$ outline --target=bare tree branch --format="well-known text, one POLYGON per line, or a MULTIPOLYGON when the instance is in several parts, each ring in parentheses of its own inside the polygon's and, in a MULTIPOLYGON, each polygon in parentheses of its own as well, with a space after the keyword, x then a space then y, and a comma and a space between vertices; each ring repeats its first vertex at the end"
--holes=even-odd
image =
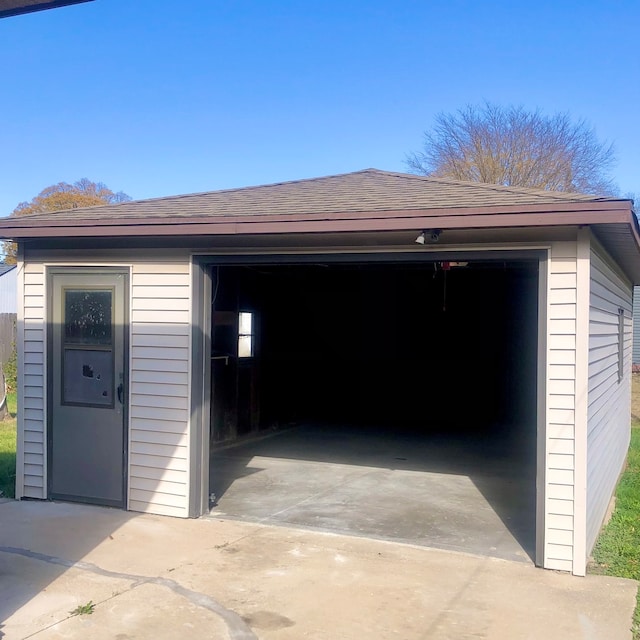
POLYGON ((591 193, 599 195, 614 195, 617 189, 608 173, 616 161, 613 145, 598 140, 594 131, 583 119, 575 122, 565 112, 546 117, 539 110, 527 111, 521 107, 502 107, 489 103, 479 106, 468 106, 452 114, 439 113, 436 117, 432 129, 424 134, 423 150, 409 154, 405 159, 409 170, 419 174, 512 186, 520 186, 549 190, 591 193))

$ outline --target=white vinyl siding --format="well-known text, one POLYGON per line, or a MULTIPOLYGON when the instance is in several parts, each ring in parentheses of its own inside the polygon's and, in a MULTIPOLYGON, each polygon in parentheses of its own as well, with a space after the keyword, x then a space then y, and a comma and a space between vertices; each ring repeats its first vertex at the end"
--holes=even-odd
POLYGON ((632 363, 640 365, 640 287, 636 286, 633 291, 633 352, 632 363))
POLYGON ((154 262, 133 264, 131 280, 130 413, 129 486, 129 509, 160 514, 188 517, 188 502, 190 390, 189 384, 190 362, 190 262, 186 259, 181 262, 154 262))
POLYGON ((22 384, 19 384, 18 421, 23 425, 18 442, 18 457, 17 472, 21 474, 16 483, 16 497, 46 499, 46 458, 45 454, 46 430, 45 405, 45 329, 46 325, 45 290, 45 275, 43 266, 39 264, 20 264, 18 268, 23 269, 19 282, 22 305, 18 317, 18 347, 22 352, 22 384))
POLYGON ((545 523, 544 567, 552 569, 572 571, 574 537, 575 425, 577 292, 577 242, 556 242, 551 246, 548 277, 547 306, 547 381, 545 523))
POLYGON ((21 287, 23 321, 18 323, 18 340, 23 359, 23 381, 19 390, 19 433, 17 497, 47 498, 45 444, 46 440, 45 345, 46 314, 45 301, 46 265, 65 266, 119 266, 130 270, 130 340, 129 359, 130 381, 129 404, 128 509, 182 517, 188 517, 190 394, 190 296, 191 292, 190 255, 185 251, 137 251, 136 261, 130 261, 131 252, 117 251, 89 254, 83 252, 31 251, 25 263, 21 287))
POLYGON ((587 553, 593 547, 625 460, 630 438, 630 395, 633 330, 632 319, 632 286, 615 269, 602 249, 593 248, 591 252, 591 273, 589 331, 587 492, 587 529, 586 533, 587 553), (619 308, 624 311, 624 368, 622 380, 619 380, 618 366, 619 350, 619 308))

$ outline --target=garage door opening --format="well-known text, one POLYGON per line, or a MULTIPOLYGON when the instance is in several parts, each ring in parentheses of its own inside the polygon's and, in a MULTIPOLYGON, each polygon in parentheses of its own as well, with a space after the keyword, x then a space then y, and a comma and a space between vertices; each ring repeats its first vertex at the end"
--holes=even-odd
POLYGON ((327 263, 218 265, 212 267, 211 439, 211 491, 215 505, 211 515, 320 528, 508 557, 533 558, 535 542, 536 412, 538 261, 482 261, 356 264, 327 263))

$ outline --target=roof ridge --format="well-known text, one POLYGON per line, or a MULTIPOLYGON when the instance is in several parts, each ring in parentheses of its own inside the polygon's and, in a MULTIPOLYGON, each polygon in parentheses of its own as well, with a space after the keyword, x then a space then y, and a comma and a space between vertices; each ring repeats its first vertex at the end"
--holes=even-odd
POLYGON ((395 172, 372 169, 368 171, 374 171, 378 173, 408 179, 413 179, 456 186, 473 186, 481 189, 502 192, 532 195, 555 198, 559 200, 575 199, 577 196, 581 199, 598 200, 616 200, 620 198, 569 191, 565 192, 531 187, 504 185, 494 183, 475 181, 468 181, 425 174, 425 175, 400 172, 395 172))

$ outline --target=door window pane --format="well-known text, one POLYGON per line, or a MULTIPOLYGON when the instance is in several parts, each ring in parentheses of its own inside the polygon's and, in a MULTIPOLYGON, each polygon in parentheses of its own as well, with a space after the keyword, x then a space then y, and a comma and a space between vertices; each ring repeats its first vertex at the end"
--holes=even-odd
POLYGON ((70 404, 100 406, 112 406, 114 385, 113 376, 113 359, 111 350, 97 350, 82 348, 65 348, 64 352, 63 373, 63 404, 70 404))
POLYGON ((112 290, 87 290, 65 289, 65 307, 64 340, 66 344, 106 345, 110 345, 112 341, 112 290))
POLYGON ((80 405, 102 407, 112 407, 114 402, 113 324, 113 288, 87 289, 64 288, 64 311, 62 338, 62 404, 80 405))

